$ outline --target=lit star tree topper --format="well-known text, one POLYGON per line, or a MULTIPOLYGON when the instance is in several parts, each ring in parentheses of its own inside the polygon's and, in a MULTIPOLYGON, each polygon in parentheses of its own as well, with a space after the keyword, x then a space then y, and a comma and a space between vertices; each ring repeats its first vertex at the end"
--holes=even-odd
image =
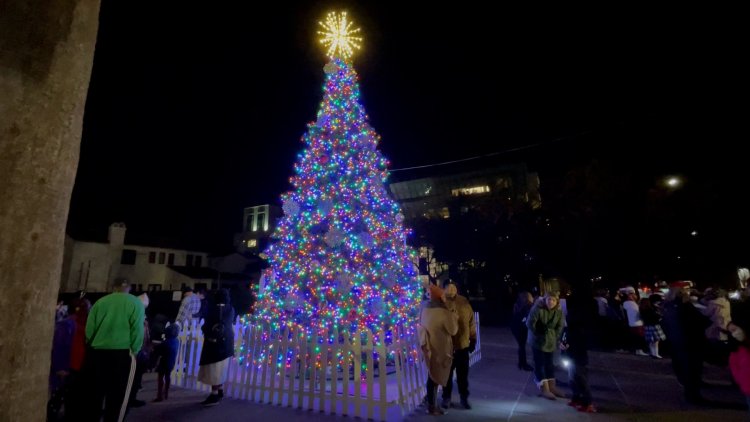
POLYGON ((320 41, 327 50, 327 55, 331 58, 339 58, 346 60, 350 59, 355 49, 360 49, 362 38, 358 36, 360 28, 352 28, 353 22, 349 21, 346 12, 337 13, 332 12, 327 15, 325 22, 318 22, 322 29, 317 33, 321 35, 320 41))
POLYGON ((259 295, 255 320, 276 330, 287 326, 332 340, 338 328, 352 333, 367 328, 375 332, 399 326, 411 328, 415 323, 421 291, 414 264, 414 251, 405 243, 408 232, 404 227, 400 207, 386 192, 387 161, 377 148, 379 137, 370 125, 360 98, 358 77, 348 58, 359 37, 352 37, 351 23, 344 15, 331 14, 323 26, 331 32, 323 38, 331 60, 325 67, 324 95, 315 122, 310 123, 302 139, 305 147, 295 162, 295 175, 290 179, 293 189, 282 196, 284 214, 280 219, 265 254, 269 265, 263 276, 264 284, 259 295))

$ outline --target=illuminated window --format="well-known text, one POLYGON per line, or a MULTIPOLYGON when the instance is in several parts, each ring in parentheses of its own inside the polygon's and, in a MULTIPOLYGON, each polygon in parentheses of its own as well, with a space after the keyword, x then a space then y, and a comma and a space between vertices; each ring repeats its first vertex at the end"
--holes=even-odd
POLYGON ((452 195, 454 196, 469 195, 487 193, 491 192, 489 186, 486 185, 482 186, 476 186, 464 188, 452 189, 452 195))
POLYGON ((246 241, 247 245, 248 248, 252 248, 257 247, 257 240, 255 239, 251 239, 246 241))

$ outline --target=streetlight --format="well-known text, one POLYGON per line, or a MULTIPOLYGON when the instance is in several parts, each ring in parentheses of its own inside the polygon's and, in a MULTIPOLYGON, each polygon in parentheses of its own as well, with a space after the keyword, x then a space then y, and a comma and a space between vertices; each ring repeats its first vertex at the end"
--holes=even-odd
POLYGON ((679 188, 682 184, 683 182, 681 178, 677 176, 669 176, 664 179, 664 181, 665 185, 670 188, 674 189, 679 188))

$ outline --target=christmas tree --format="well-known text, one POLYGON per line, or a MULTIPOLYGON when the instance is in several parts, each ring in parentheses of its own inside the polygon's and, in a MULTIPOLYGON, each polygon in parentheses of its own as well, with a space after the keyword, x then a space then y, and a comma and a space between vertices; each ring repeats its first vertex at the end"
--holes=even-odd
POLYGON ((269 267, 265 270, 254 321, 266 324, 274 331, 289 327, 332 340, 339 328, 354 333, 364 328, 388 331, 395 326, 412 327, 417 313, 420 290, 416 275, 413 252, 406 244, 406 234, 399 205, 389 197, 384 184, 387 177, 387 161, 377 149, 379 137, 370 125, 361 101, 357 75, 350 59, 361 40, 345 14, 331 13, 322 25, 322 42, 328 49, 329 62, 324 66, 325 76, 324 94, 314 123, 310 123, 302 138, 305 148, 298 156, 291 182, 293 189, 282 196, 284 215, 279 221, 265 254, 269 267))

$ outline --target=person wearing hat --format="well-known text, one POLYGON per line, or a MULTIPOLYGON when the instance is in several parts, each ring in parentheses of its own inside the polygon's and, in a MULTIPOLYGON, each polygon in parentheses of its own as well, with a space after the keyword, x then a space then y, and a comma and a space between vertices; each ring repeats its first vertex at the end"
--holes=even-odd
POLYGON ((426 399, 428 415, 442 415, 446 412, 440 407, 436 405, 437 385, 446 386, 450 376, 454 351, 452 337, 458 333, 458 316, 456 310, 450 311, 446 305, 446 298, 444 290, 435 285, 429 284, 429 298, 421 309, 419 333, 420 344, 428 369, 428 377, 426 385, 427 393, 426 399))
POLYGON ((686 401, 695 404, 703 404, 705 401, 699 392, 702 380, 703 354, 705 340, 704 331, 709 324, 707 320, 690 301, 688 290, 690 286, 689 282, 676 282, 671 284, 663 305, 663 315, 662 324, 664 331, 672 346, 672 366, 679 383, 683 386, 686 401))
POLYGON ((450 281, 445 287, 444 293, 446 306, 451 310, 455 310, 458 317, 458 332, 452 339, 454 350, 453 363, 449 374, 447 383, 442 392, 442 407, 448 409, 451 405, 451 398, 453 382, 453 372, 455 372, 462 407, 467 410, 471 409, 468 399, 469 393, 469 384, 468 379, 470 355, 476 348, 476 324, 474 318, 474 312, 467 298, 459 294, 456 285, 450 281))
POLYGON ((130 283, 124 279, 116 279, 114 287, 114 292, 98 300, 90 310, 85 329, 87 349, 82 371, 82 378, 88 392, 83 398, 84 416, 81 421, 100 421, 103 406, 104 422, 123 421, 136 367, 135 356, 143 346, 144 330, 145 308, 141 300, 130 294, 130 283))

